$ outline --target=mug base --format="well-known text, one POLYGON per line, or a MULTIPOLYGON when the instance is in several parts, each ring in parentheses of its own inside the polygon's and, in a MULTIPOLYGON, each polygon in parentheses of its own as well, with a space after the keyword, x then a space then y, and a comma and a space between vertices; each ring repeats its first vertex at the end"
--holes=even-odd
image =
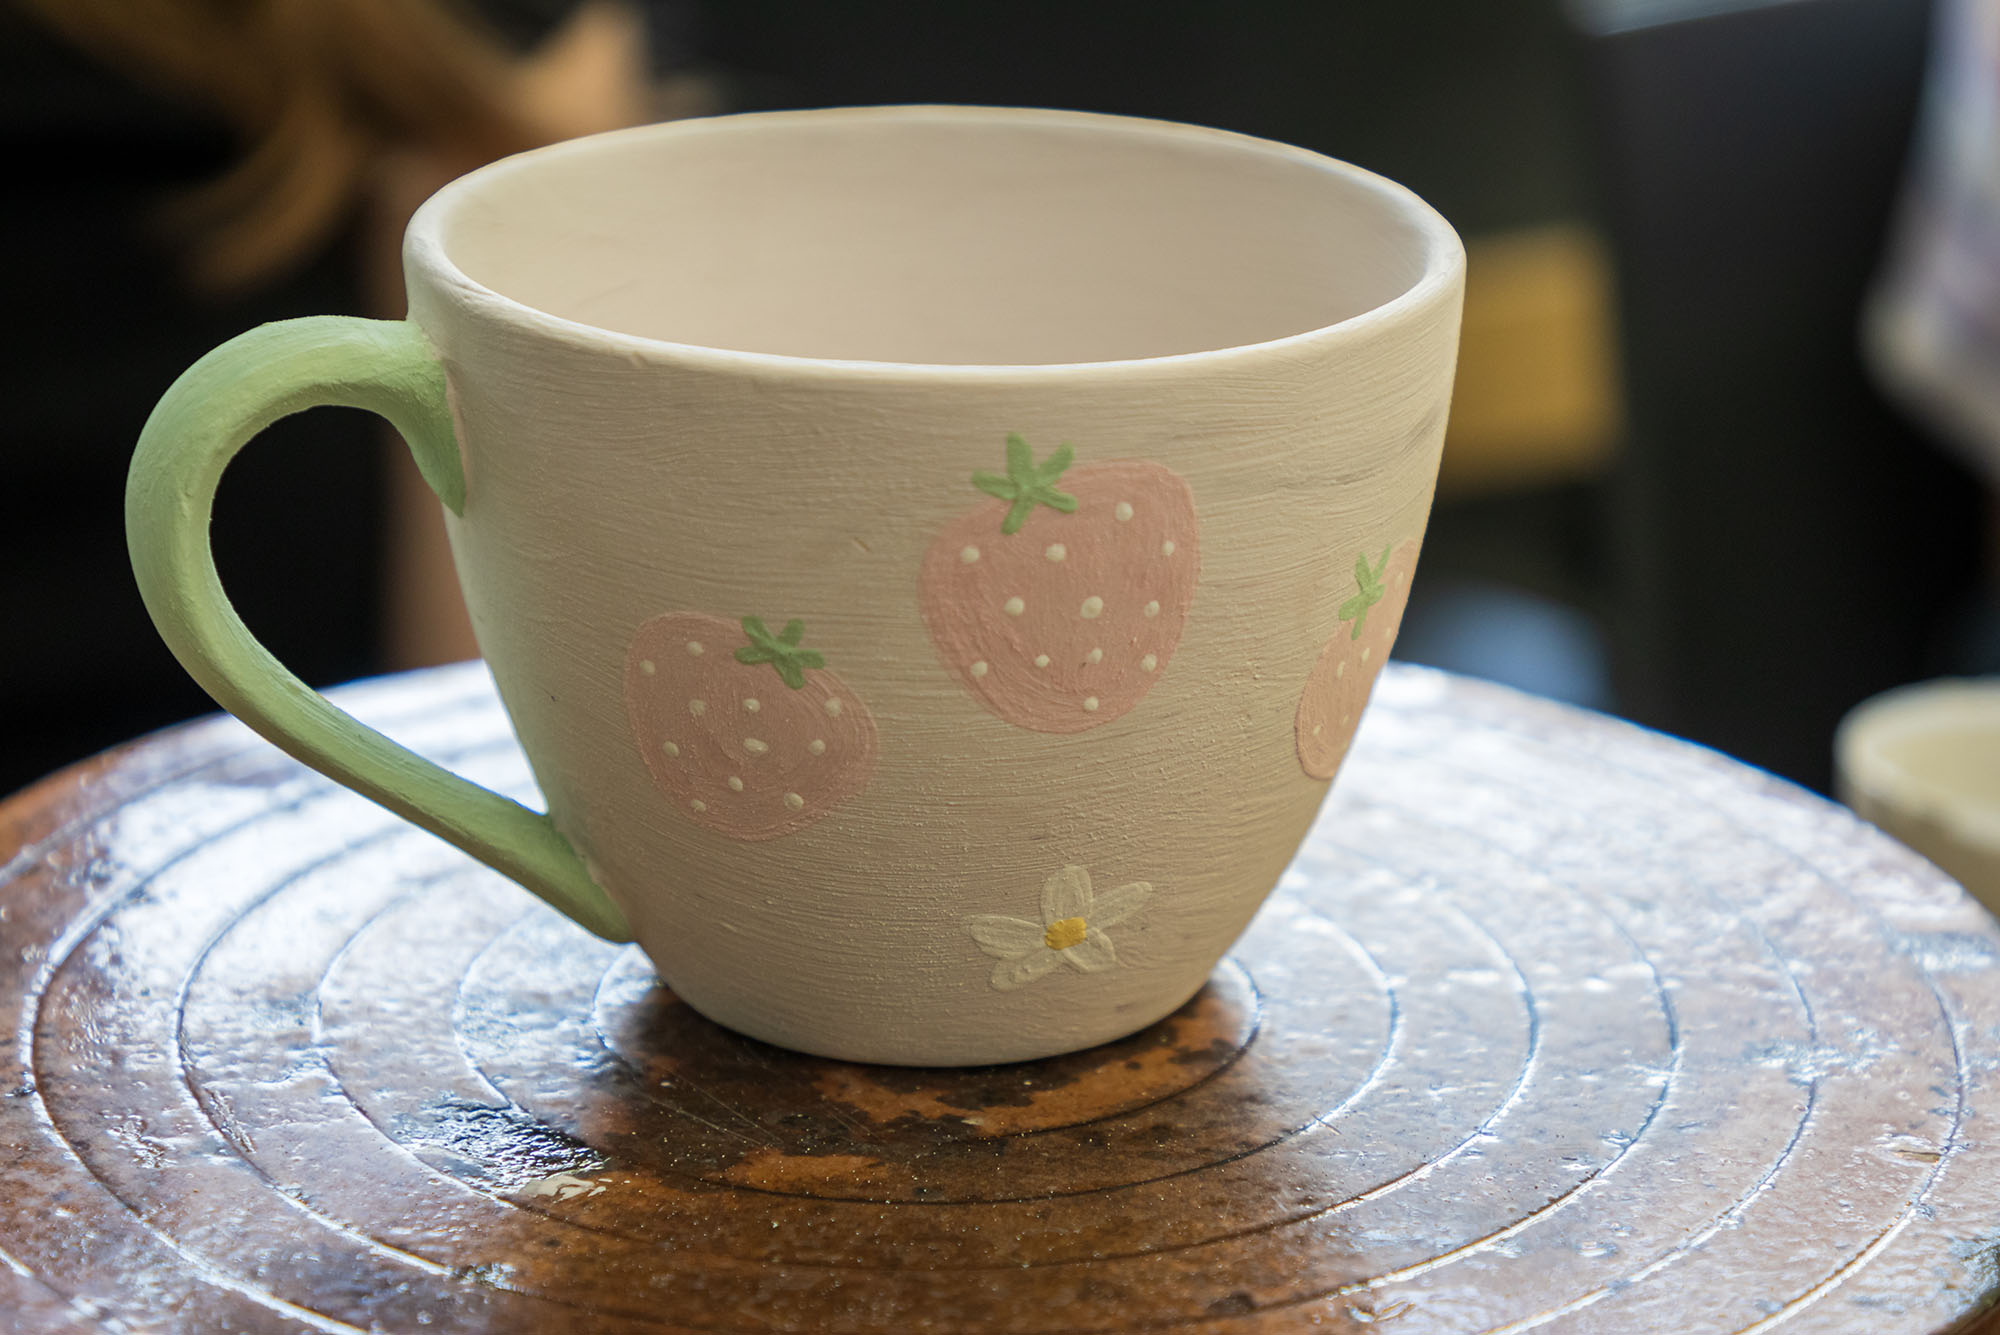
POLYGON ((1189 1084, 1211 1063, 1233 1061, 1256 1033, 1261 1002, 1255 985, 1242 966, 1225 956, 1190 993, 1122 1028, 1116 1015, 1102 1018, 1099 1034, 1077 1029, 1052 1041, 1049 1034, 1028 1035, 1016 1050, 997 1049, 990 1043, 975 1047, 920 1046, 922 1035, 876 1035, 873 1042, 816 1044, 716 1020, 699 1004, 651 977, 643 957, 632 951, 634 974, 646 975, 644 992, 634 990, 640 979, 633 978, 609 992, 599 1008, 599 1028, 612 1048, 639 1066, 669 1060, 682 1070, 705 1069, 704 1079, 747 1061, 762 1070, 775 1060, 938 1071, 1024 1070, 1040 1062, 1083 1067, 1096 1060, 1115 1067, 1125 1049, 1172 1049, 1180 1053, 1177 1069, 1190 1074, 1189 1084), (625 999, 615 1010, 608 1004, 615 995, 625 999))

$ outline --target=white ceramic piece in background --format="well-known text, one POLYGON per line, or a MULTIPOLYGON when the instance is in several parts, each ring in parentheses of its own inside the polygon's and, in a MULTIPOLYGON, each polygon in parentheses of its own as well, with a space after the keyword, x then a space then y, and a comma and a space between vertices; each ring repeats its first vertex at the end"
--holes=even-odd
POLYGON ((1897 837, 1957 879, 1991 911, 2000 912, 2000 678, 1934 680, 1891 690, 1864 703, 1845 717, 1835 739, 1839 797, 1860 815, 1897 837))

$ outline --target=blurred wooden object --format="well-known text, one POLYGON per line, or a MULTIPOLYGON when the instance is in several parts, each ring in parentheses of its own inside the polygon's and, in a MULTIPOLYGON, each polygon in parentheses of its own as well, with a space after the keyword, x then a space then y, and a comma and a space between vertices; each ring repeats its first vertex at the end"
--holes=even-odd
POLYGON ((1447 496, 1577 480, 1600 475, 1610 460, 1621 426, 1609 261, 1599 237, 1582 223, 1560 223, 1467 239, 1467 289, 1457 378, 1439 485, 1447 496))
MULTIPOLYGON (((16 0, 51 29, 132 79, 205 109, 229 127, 242 151, 228 172, 177 200, 166 213, 186 244, 189 278, 208 292, 237 292, 271 282, 317 255, 338 235, 380 157, 407 149, 485 161, 549 140, 545 103, 561 109, 579 100, 577 92, 555 93, 498 33, 458 0, 113 0, 16 0)), ((619 0, 584 0, 548 47, 547 62, 558 73, 606 42, 607 29, 639 29, 638 15, 619 0)), ((617 100, 622 89, 614 83, 595 100, 617 100)))
MULTIPOLYGON (((1444 675, 1392 665, 1321 822, 1263 912, 1199 996, 1163 1023, 1105 1048, 1044 1062, 973 1070, 874 1069, 802 1057, 733 1036, 690 1012, 632 950, 587 938, 511 885, 219 719, 174 730, 72 769, 0 807, 0 1322, 13 1335, 92 1331, 789 1331, 961 1335, 1063 1331, 1761 1332, 1890 1335, 1958 1331, 1994 1297, 2000 1221, 2000 1140, 1978 1130, 2000 1112, 2000 928, 1936 871, 1839 809, 1723 758, 1609 720, 1444 675)), ((483 671, 467 666, 347 688, 343 705, 479 780, 525 794, 529 779, 483 671)))

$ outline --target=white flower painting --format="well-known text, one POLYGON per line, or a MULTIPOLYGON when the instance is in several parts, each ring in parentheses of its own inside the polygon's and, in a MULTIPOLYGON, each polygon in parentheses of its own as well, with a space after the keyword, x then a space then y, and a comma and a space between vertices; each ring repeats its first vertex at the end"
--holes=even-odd
POLYGON ((1141 909, 1153 892, 1147 882, 1131 882, 1100 894, 1094 893, 1088 869, 1072 864, 1046 878, 1042 888, 1039 922, 998 915, 972 915, 964 920, 967 931, 984 952, 998 960, 990 976, 993 988, 1010 991, 1034 982, 1064 964, 1082 973, 1100 973, 1118 965, 1116 949, 1106 930, 1125 921, 1141 909))

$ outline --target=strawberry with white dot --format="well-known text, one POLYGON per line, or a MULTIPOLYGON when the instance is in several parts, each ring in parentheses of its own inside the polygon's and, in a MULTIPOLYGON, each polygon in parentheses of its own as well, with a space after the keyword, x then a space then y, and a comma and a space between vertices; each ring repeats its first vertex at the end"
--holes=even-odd
POLYGON ((796 619, 773 633, 760 618, 746 617, 735 625, 720 617, 682 611, 653 618, 639 628, 628 651, 624 693, 632 735, 653 780, 679 810, 697 823, 738 839, 761 840, 791 833, 824 817, 839 803, 860 794, 872 775, 877 751, 876 727, 868 708, 829 670, 821 652, 804 646, 805 625, 796 619))
POLYGON ((994 498, 960 516, 931 543, 920 574, 920 607, 946 668, 990 711, 1016 726, 1047 733, 1076 733, 1116 719, 1134 707, 1164 672, 1183 631, 1199 576, 1198 536, 1192 491, 1178 475, 1155 463, 1128 459, 1073 467, 1074 449, 1065 442, 1038 463, 1022 435, 1006 437, 1006 473, 974 472, 971 487, 994 498))
POLYGON ((1337 608, 1338 625, 1309 674, 1295 717, 1296 746, 1302 770, 1313 779, 1332 779, 1348 749, 1375 681, 1389 655, 1405 611, 1420 547, 1414 538, 1386 549, 1372 562, 1366 553, 1357 556, 1353 571, 1353 584, 1337 608))

